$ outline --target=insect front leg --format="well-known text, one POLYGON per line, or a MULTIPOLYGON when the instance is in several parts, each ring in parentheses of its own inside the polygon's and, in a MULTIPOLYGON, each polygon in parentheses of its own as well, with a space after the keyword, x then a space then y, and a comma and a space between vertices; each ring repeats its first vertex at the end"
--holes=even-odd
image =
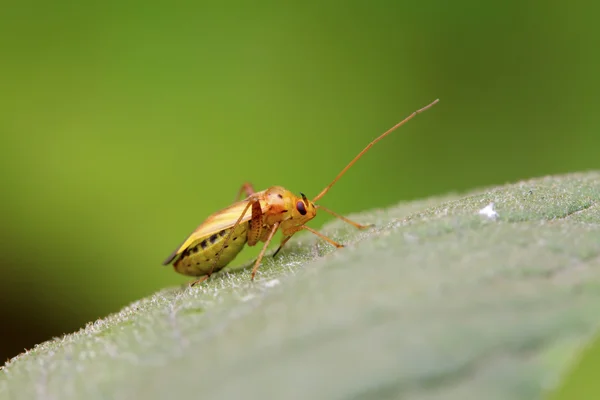
POLYGON ((337 248, 341 248, 345 247, 344 245, 337 242, 324 235, 317 231, 312 229, 312 228, 305 226, 303 228, 311 232, 316 235, 325 240, 329 243, 337 248))
POLYGON ((255 193, 255 192, 254 188, 252 184, 248 182, 245 182, 240 188, 234 201, 238 201, 243 193, 245 193, 246 197, 249 197, 255 193))
MULTIPOLYGON (((304 225, 300 226, 294 227, 283 232, 284 237, 279 246, 277 250, 274 252, 273 257, 275 257, 283 247, 291 238, 295 233, 303 229, 305 229, 320 237, 336 247, 341 248, 345 246, 336 242, 317 231, 304 225)), ((366 226, 360 225, 365 228, 370 226, 366 226)))
POLYGON ((287 242, 291 239, 292 235, 291 235, 283 238, 279 246, 275 252, 274 253, 272 257, 275 257, 287 242))
MULTIPOLYGON (((284 235, 290 237, 295 233, 303 229, 305 229, 326 241, 337 248, 341 248, 345 247, 344 245, 337 242, 333 240, 319 232, 305 225, 301 225, 299 226, 293 227, 283 232, 284 235)), ((288 241, 286 240, 281 244, 283 245, 284 243, 288 241)))
POLYGON ((353 221, 328 209, 320 205, 316 208, 322 210, 347 223, 359 229, 366 229, 374 226, 374 224, 363 225, 353 221))

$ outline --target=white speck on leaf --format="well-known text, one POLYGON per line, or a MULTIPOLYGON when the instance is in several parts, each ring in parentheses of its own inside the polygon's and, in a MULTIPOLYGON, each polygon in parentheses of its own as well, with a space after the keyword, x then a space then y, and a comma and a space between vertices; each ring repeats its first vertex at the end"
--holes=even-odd
POLYGON ((494 202, 490 203, 485 207, 479 210, 479 214, 487 217, 491 219, 496 219, 499 215, 494 209, 494 202))
POLYGON ((241 298, 241 301, 246 302, 254 298, 255 296, 251 294, 247 295, 241 298))
POLYGON ((273 287, 279 284, 281 282, 277 279, 273 279, 264 283, 265 286, 268 287, 273 287))

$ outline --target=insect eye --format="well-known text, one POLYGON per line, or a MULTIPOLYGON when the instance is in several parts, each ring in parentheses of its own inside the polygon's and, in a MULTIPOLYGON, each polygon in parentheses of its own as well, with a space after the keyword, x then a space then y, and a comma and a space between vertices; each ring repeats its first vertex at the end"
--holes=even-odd
POLYGON ((305 206, 304 202, 300 201, 298 201, 296 207, 298 211, 301 215, 306 215, 307 212, 305 206))

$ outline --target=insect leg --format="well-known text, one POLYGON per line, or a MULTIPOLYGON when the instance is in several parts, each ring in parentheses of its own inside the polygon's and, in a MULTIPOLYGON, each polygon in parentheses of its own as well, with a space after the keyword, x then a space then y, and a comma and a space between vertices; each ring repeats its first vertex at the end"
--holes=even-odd
POLYGON ((249 197, 255 193, 255 191, 252 184, 248 182, 245 182, 240 188, 234 201, 239 201, 241 196, 244 192, 246 195, 246 197, 249 197))
POLYGON ((278 228, 280 224, 280 222, 275 222, 277 223, 274 223, 272 228, 266 240, 256 261, 251 274, 251 280, 254 280, 254 277, 259 267, 260 263, 269 244, 278 228))
POLYGON ((209 278, 209 275, 206 275, 202 276, 196 280, 190 283, 190 287, 192 287, 200 283, 201 283, 209 278))
POLYGON ((253 246, 257 244, 263 234, 263 214, 259 200, 252 203, 251 218, 249 226, 247 233, 247 242, 248 246, 253 246))
POLYGON ((332 215, 337 218, 338 218, 347 223, 359 229, 364 229, 369 228, 374 226, 374 224, 364 225, 355 222, 349 219, 330 210, 320 205, 316 207, 332 215))
POLYGON ((299 228, 304 229, 305 229, 325 240, 334 246, 338 248, 342 248, 345 246, 341 244, 334 241, 326 236, 315 230, 305 225, 303 225, 299 228))
POLYGON ((273 257, 275 257, 285 244, 291 239, 292 235, 285 237, 284 238, 280 244, 277 250, 274 252, 273 257))

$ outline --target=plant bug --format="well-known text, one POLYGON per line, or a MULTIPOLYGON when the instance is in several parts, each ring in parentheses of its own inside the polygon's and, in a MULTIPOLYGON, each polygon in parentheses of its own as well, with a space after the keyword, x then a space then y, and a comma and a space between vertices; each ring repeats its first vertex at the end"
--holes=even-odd
POLYGON ((260 242, 265 242, 254 264, 251 275, 253 281, 266 250, 276 232, 281 229, 283 238, 278 248, 273 255, 274 257, 295 233, 301 230, 309 231, 336 247, 345 247, 304 224, 316 217, 316 210, 320 209, 360 229, 371 227, 350 220, 320 205, 315 205, 346 172, 349 168, 375 144, 418 114, 430 108, 440 100, 437 99, 430 104, 416 111, 369 143, 319 194, 310 201, 302 192, 299 197, 279 185, 256 193, 251 184, 246 183, 240 188, 234 204, 209 216, 163 263, 163 265, 172 264, 177 273, 197 277, 195 281, 191 282, 192 286, 209 278, 211 274, 220 270, 230 263, 242 249, 245 244, 253 246, 260 242), (240 196, 245 193, 246 198, 239 201, 240 196))

